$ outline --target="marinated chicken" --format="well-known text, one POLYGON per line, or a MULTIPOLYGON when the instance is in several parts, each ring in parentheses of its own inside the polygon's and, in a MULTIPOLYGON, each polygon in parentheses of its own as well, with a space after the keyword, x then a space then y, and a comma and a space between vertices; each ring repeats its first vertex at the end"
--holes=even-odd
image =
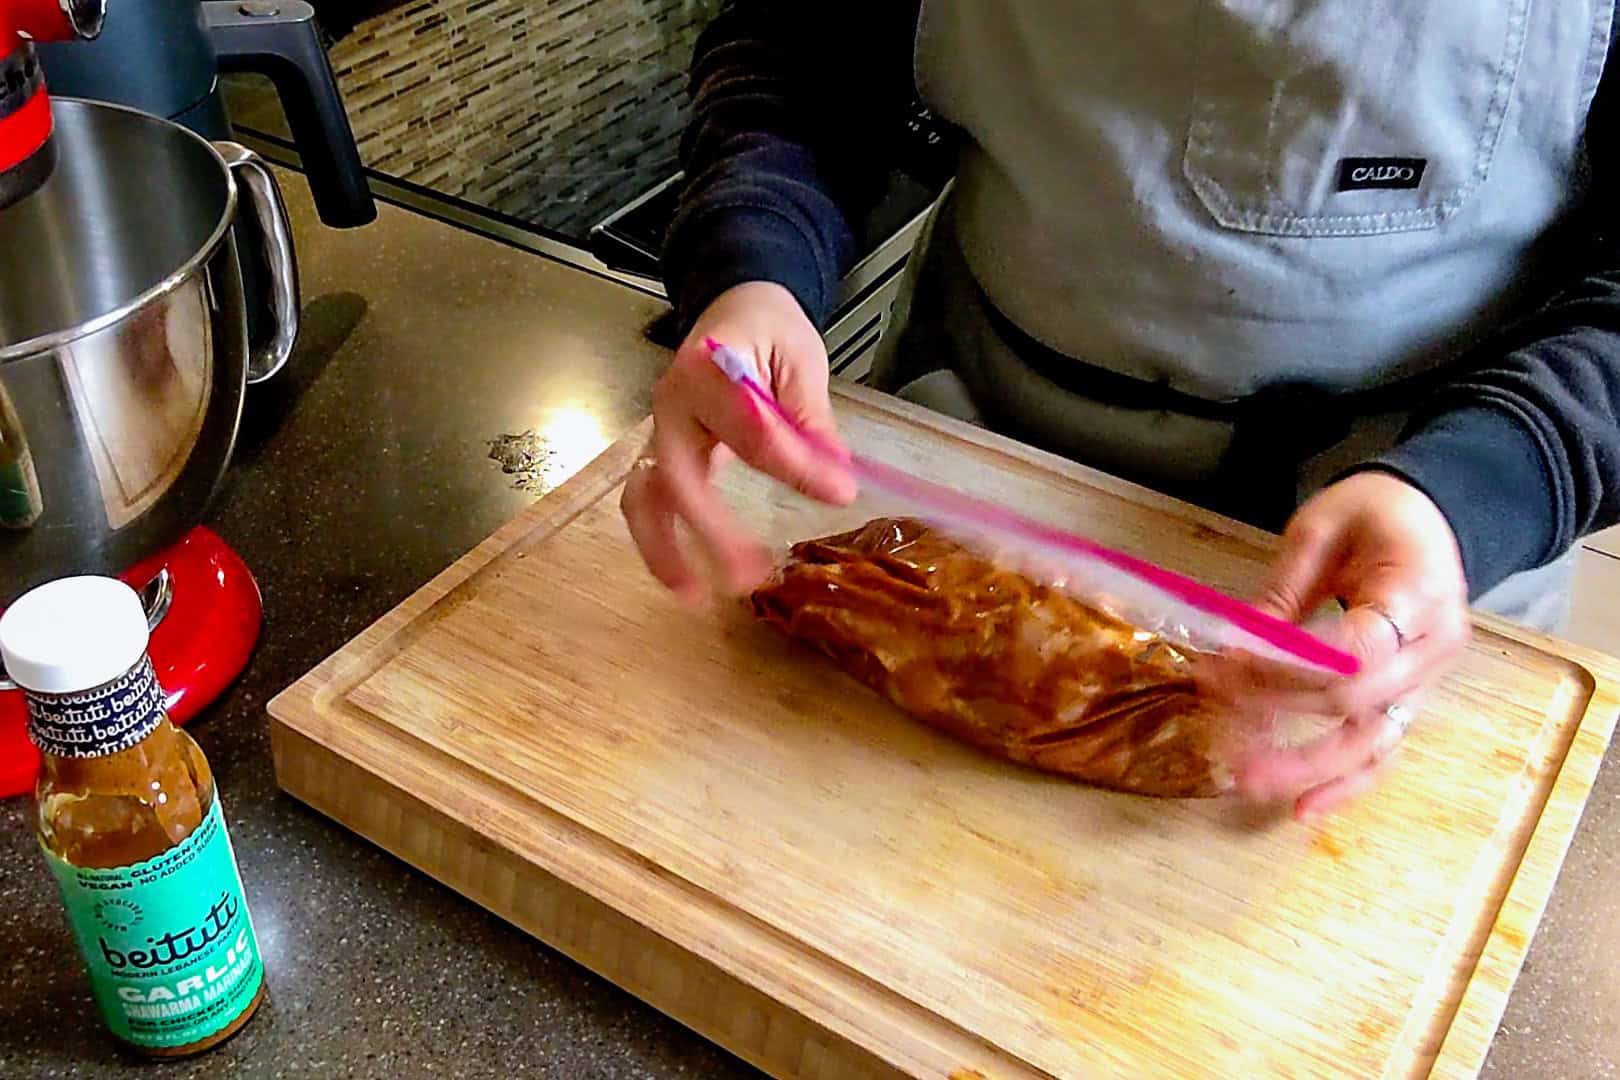
POLYGON ((1202 797, 1217 795, 1226 785, 1219 707, 1199 694, 1189 660, 1157 636, 1139 630, 1063 592, 996 565, 921 521, 880 517, 849 533, 798 543, 786 564, 750 597, 755 614, 788 634, 830 655, 841 667, 912 715, 1001 758, 1112 789, 1153 796, 1202 797))

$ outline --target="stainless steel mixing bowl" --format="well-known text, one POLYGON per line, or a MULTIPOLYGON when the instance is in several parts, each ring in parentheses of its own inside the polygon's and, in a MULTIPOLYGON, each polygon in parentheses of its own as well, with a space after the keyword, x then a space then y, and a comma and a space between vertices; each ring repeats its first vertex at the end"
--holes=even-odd
POLYGON ((56 171, 38 192, 0 213, 0 608, 36 584, 71 573, 117 573, 179 538, 200 520, 232 453, 250 368, 267 375, 284 361, 296 332, 298 292, 284 208, 272 177, 257 157, 234 143, 211 144, 177 124, 118 106, 58 98, 53 104, 59 155, 56 171), (263 298, 278 331, 265 356, 249 357, 241 270, 231 227, 239 216, 263 233, 271 295, 263 298))

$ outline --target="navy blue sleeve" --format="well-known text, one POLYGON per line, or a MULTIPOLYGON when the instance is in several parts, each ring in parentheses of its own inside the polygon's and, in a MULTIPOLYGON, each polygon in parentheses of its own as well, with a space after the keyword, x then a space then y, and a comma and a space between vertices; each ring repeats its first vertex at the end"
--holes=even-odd
POLYGON ((836 304, 838 284, 856 256, 852 224, 876 198, 889 169, 885 137, 912 100, 911 48, 918 10, 917 3, 863 3, 858 0, 734 0, 705 30, 696 46, 691 75, 693 117, 681 143, 685 188, 662 253, 663 275, 683 333, 716 295, 737 284, 758 280, 777 282, 792 292, 813 322, 822 327, 836 304))
POLYGON ((1589 204, 1581 220, 1587 234, 1571 246, 1571 276, 1538 311, 1475 351, 1462 376, 1444 386, 1415 417, 1403 442, 1370 466, 1391 470, 1424 491, 1443 511, 1457 536, 1473 600, 1508 576, 1555 560, 1586 534, 1620 521, 1620 230, 1609 185, 1620 179, 1620 161, 1615 161, 1615 109, 1620 107, 1620 67, 1609 65, 1588 120, 1587 155, 1591 172, 1589 204))

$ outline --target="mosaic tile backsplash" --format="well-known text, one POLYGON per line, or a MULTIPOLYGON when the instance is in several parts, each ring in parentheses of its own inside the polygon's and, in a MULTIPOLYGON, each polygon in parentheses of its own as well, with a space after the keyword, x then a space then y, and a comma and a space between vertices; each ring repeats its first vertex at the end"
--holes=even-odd
POLYGON ((686 117, 686 70, 696 36, 719 6, 708 0, 419 0, 361 22, 329 52, 363 159, 373 169, 579 239, 591 225, 675 171, 678 138, 686 117))

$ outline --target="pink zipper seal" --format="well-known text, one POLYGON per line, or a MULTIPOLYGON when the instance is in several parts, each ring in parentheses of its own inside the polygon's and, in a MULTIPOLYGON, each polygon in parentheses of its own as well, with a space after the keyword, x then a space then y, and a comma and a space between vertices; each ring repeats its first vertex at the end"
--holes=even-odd
POLYGON ((756 365, 746 355, 711 338, 705 340, 715 364, 732 382, 744 388, 823 457, 850 469, 859 481, 928 509, 933 516, 974 529, 989 529, 1006 534, 1032 547, 1093 560, 1130 576, 1195 609, 1224 622, 1295 661, 1343 676, 1354 676, 1360 669, 1358 658, 1327 643, 1301 627, 1260 610, 1196 580, 1076 534, 1046 524, 1002 506, 911 475, 885 464, 843 451, 821 437, 800 427, 758 381, 756 365))

